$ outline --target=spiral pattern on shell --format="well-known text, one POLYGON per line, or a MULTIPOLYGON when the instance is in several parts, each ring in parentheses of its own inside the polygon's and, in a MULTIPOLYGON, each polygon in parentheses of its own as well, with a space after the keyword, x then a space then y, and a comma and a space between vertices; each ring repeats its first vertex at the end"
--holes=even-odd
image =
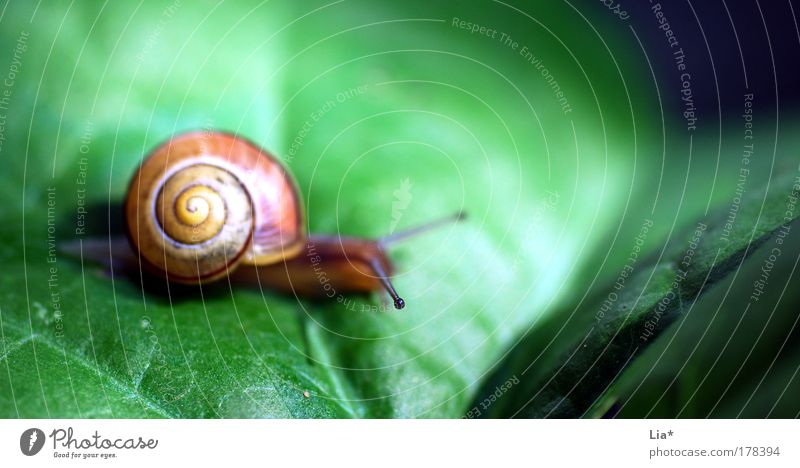
POLYGON ((301 248, 305 237, 302 228, 302 211, 293 181, 273 157, 242 139, 224 133, 196 134, 181 135, 158 148, 145 160, 132 181, 126 201, 126 219, 131 242, 146 267, 156 270, 172 281, 184 283, 204 283, 223 277, 240 263, 267 264, 296 253, 301 248))

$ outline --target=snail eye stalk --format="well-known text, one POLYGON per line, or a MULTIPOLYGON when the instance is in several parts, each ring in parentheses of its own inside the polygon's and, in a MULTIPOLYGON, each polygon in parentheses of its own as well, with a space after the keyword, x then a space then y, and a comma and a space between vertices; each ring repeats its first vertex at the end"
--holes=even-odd
POLYGON ((382 247, 386 247, 403 240, 420 235, 450 223, 463 221, 467 218, 466 213, 462 211, 412 228, 385 236, 377 241, 378 245, 382 247))
MULTIPOLYGON (((452 215, 389 235, 377 240, 377 244, 381 250, 393 244, 406 239, 420 235, 450 223, 465 220, 467 215, 463 212, 459 212, 452 215)), ((405 301, 400 297, 396 291, 380 261, 377 257, 370 260, 370 265, 386 290, 393 299, 395 308, 399 310, 405 308, 405 301)))
POLYGON ((399 310, 405 308, 405 301, 399 296, 385 271, 378 258, 376 257, 371 260, 370 265, 380 280, 383 286, 392 298, 394 303, 395 308, 399 310))

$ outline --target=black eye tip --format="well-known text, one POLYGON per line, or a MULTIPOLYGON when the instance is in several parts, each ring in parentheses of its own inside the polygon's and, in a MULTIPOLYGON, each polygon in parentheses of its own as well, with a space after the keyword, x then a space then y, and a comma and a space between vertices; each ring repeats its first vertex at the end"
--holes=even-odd
POLYGON ((405 306, 405 302, 401 297, 400 299, 399 297, 394 300, 394 305, 396 309, 400 310, 404 308, 405 306))

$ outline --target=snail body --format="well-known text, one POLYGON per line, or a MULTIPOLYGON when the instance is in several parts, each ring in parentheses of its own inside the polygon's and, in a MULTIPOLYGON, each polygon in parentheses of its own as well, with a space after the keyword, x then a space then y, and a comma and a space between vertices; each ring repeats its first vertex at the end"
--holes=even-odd
POLYGON ((405 305, 390 282, 394 268, 384 249, 391 242, 434 226, 438 222, 382 239, 374 239, 306 234, 303 208, 295 180, 273 155, 242 138, 222 132, 193 132, 174 137, 154 150, 143 162, 131 180, 124 208, 129 241, 143 268, 174 282, 188 284, 205 284, 227 277, 240 281, 255 281, 259 284, 304 296, 330 296, 332 290, 340 293, 376 291, 383 288, 392 296, 396 309, 405 305))

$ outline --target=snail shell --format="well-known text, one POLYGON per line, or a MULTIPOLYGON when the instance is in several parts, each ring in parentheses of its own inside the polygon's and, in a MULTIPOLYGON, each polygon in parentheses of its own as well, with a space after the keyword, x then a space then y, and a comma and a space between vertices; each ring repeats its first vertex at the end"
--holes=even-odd
POLYGON ((173 281, 192 284, 209 282, 223 277, 239 264, 268 265, 297 254, 304 245, 305 237, 302 206, 295 182, 274 156, 241 138, 221 132, 195 132, 177 136, 155 149, 144 161, 132 179, 125 203, 127 229, 131 244, 144 265, 173 281))

